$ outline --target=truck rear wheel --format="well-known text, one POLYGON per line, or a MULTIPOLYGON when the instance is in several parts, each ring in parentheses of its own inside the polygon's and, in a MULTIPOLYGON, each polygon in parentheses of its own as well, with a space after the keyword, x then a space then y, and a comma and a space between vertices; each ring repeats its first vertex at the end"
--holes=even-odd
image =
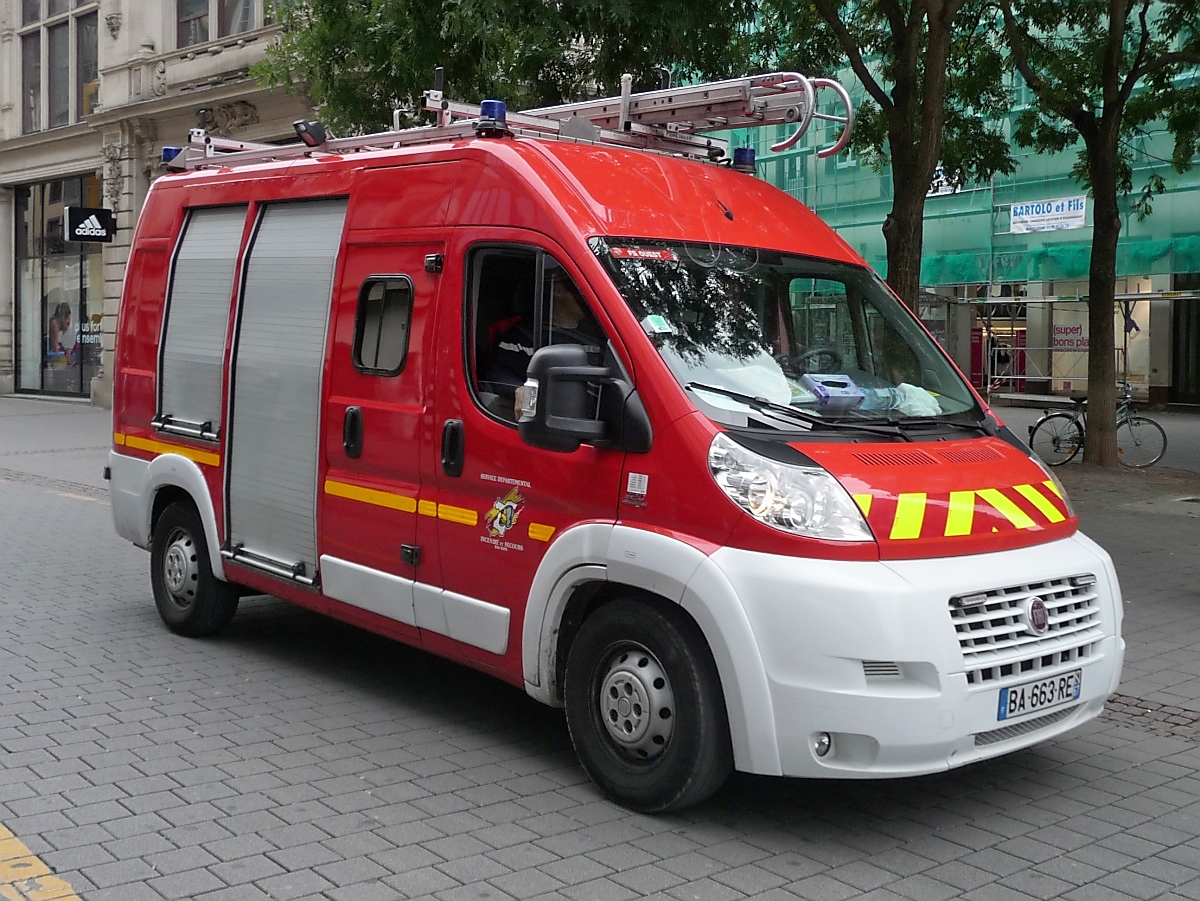
POLYGON ((693 806, 721 788, 733 766, 726 708, 715 664, 698 626, 678 608, 623 598, 603 606, 584 621, 568 653, 564 688, 566 715, 571 737, 585 770, 608 796, 632 809, 650 814, 693 806))
POLYGON ((239 593, 234 585, 217 579, 210 566, 206 539, 199 515, 190 503, 175 502, 162 512, 155 526, 151 544, 151 580, 157 608, 163 621, 172 632, 191 637, 213 635, 225 628, 231 620, 237 608, 239 593))

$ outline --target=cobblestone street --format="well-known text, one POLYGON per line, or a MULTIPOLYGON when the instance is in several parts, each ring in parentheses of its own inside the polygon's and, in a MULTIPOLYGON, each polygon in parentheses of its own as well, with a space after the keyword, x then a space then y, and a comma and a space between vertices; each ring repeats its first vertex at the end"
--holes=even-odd
POLYGON ((884 899, 1200 899, 1200 502, 1200 474, 1174 470, 1096 474, 1071 465, 1062 472, 1086 532, 1114 555, 1125 598, 1126 669, 1120 693, 1103 718, 1065 737, 997 761, 932 777, 899 781, 822 783, 736 775, 712 801, 679 815, 637 816, 602 799, 575 761, 562 714, 489 677, 269 598, 245 599, 230 629, 214 640, 184 640, 163 628, 151 597, 147 555, 115 536, 101 474, 109 438, 108 413, 80 405, 0 397, 0 898, 142 901, 146 899, 327 899, 331 901, 436 898, 440 901, 625 901, 639 897, 681 901, 884 899))

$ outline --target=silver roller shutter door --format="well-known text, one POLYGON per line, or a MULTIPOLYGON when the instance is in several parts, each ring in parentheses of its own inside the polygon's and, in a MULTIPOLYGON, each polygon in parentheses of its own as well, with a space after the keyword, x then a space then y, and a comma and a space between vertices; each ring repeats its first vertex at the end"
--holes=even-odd
POLYGON ((192 210, 174 264, 161 362, 161 400, 160 415, 178 422, 197 424, 211 422, 215 431, 220 421, 222 409, 222 371, 236 261, 248 208, 244 206, 192 210))
POLYGON ((347 204, 346 200, 324 200, 271 205, 264 213, 248 257, 234 368, 233 407, 230 458, 229 528, 232 546, 290 567, 302 562, 305 576, 312 579, 316 570, 315 507, 323 364, 334 270, 347 204))

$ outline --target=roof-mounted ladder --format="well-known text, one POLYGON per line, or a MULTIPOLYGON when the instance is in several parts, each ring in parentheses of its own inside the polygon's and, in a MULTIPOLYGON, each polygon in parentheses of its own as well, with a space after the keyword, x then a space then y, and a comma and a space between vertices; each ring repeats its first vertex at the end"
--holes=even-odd
POLYGON ((480 105, 458 103, 443 98, 441 69, 435 73, 435 88, 424 93, 423 109, 437 114, 436 125, 399 129, 400 109, 395 113, 396 130, 341 139, 324 137, 322 129, 307 133, 296 123, 304 142, 286 145, 257 144, 208 135, 203 129, 191 129, 188 146, 169 159, 170 148, 164 148, 164 160, 169 169, 180 170, 210 166, 224 167, 327 153, 345 153, 410 146, 474 137, 510 135, 609 144, 712 161, 727 159, 729 142, 710 136, 709 132, 774 125, 793 125, 791 136, 770 147, 777 152, 793 147, 816 119, 844 125, 836 142, 817 151, 818 158, 840 153, 851 137, 854 110, 847 90, 837 81, 783 72, 635 93, 631 92, 632 76, 623 75, 621 96, 506 113, 494 100, 480 105), (844 115, 818 112, 818 91, 831 91, 841 103, 844 115))

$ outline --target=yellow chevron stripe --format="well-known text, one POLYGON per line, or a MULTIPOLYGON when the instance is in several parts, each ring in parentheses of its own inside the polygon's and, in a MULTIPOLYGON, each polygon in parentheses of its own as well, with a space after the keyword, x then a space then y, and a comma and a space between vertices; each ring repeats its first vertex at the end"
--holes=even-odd
POLYGON ((969 535, 972 529, 975 503, 975 491, 952 491, 950 495, 947 519, 944 535, 949 537, 969 535))
POLYGON ((528 524, 528 534, 531 539, 545 542, 550 540, 556 530, 555 527, 543 524, 535 523, 528 524))
POLYGON ((1032 484, 1016 485, 1014 489, 1036 507, 1047 519, 1052 524, 1064 521, 1066 517, 1032 484))
POLYGON ((1056 484, 1051 480, 1045 480, 1042 484, 1050 490, 1055 495, 1062 499, 1063 497, 1056 484))
POLYGON ((123 436, 123 441, 117 440, 114 434, 114 441, 118 444, 123 444, 128 447, 158 454, 177 454, 198 463, 216 467, 220 465, 220 456, 216 453, 201 450, 181 445, 168 443, 129 435, 123 436))
POLYGON ((1011 500, 996 489, 989 488, 979 490, 978 495, 1004 516, 1015 526, 1020 529, 1034 528, 1037 524, 1011 500))
POLYGON ((417 502, 415 498, 405 495, 366 488, 335 480, 327 479, 324 484, 324 489, 326 494, 413 514, 417 509, 417 502))
POLYGON ((890 536, 891 540, 903 540, 920 538, 927 497, 927 493, 900 493, 897 498, 897 508, 890 536))
POLYGON ((859 507, 864 517, 869 516, 873 498, 872 494, 856 494, 852 496, 859 507))

